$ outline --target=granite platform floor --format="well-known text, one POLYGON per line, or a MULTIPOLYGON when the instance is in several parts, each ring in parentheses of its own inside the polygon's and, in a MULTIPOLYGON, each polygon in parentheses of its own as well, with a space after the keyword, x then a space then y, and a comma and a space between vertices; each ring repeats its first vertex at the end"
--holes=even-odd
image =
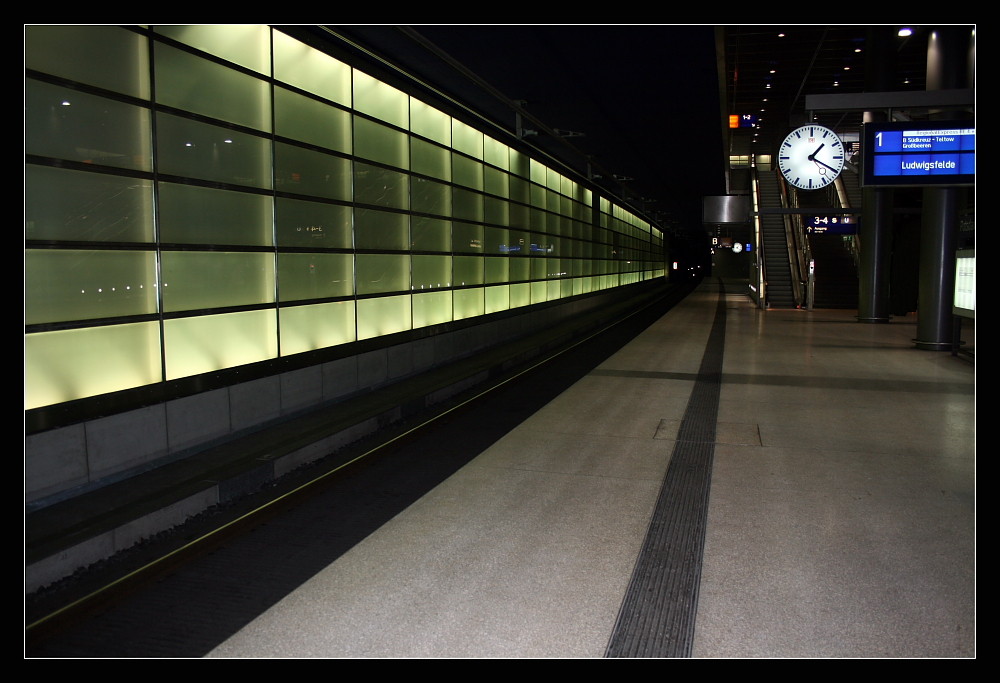
POLYGON ((693 657, 975 657, 975 367, 949 353, 915 350, 916 320, 905 318, 879 325, 857 323, 854 310, 757 310, 738 287, 709 282, 542 410, 212 651, 211 657, 604 657, 655 506, 719 305, 724 297, 725 342, 692 652, 693 657))

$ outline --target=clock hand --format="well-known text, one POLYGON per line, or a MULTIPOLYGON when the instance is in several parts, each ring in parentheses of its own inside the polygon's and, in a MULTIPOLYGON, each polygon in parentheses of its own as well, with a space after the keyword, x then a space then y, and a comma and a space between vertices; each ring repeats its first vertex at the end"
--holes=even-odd
POLYGON ((815 159, 811 159, 817 164, 823 166, 832 171, 837 171, 834 168, 814 158, 815 159))

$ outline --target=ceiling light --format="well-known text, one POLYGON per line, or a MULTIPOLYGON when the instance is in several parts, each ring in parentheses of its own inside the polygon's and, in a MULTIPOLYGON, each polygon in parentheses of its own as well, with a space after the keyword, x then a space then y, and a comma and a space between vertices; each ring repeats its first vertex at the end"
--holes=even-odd
POLYGON ((909 27, 901 27, 896 34, 900 37, 907 37, 913 35, 913 29, 909 27))

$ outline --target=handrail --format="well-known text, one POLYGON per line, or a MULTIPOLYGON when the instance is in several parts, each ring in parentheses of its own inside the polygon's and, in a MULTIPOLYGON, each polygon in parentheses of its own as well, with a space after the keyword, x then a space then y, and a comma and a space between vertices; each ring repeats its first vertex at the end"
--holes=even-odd
MULTIPOLYGON (((801 220, 791 214, 786 214, 782 217, 784 226, 788 251, 793 299, 797 306, 802 306, 804 302, 803 281, 802 275, 805 271, 804 265, 801 260, 805 253, 800 248, 802 240, 797 239, 797 232, 801 231, 801 220)), ((788 184, 779 176, 779 190, 781 194, 782 205, 786 208, 798 208, 797 195, 789 192, 788 184)))

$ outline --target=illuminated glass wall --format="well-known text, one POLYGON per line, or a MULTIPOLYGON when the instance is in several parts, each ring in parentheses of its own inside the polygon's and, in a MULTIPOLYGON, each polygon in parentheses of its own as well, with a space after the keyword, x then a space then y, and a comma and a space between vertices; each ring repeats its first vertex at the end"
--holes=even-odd
POLYGON ((26 27, 25 315, 26 407, 30 409, 176 380, 629 284, 664 274, 662 238, 658 230, 625 209, 509 145, 376 78, 266 26, 177 26, 136 29, 100 26, 26 27))

